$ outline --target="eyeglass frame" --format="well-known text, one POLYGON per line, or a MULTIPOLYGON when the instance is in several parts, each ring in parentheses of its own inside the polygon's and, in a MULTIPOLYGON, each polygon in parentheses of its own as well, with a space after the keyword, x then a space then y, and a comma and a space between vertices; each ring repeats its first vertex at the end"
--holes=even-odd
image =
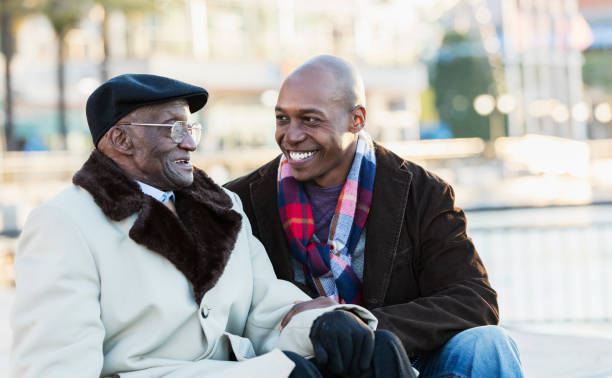
POLYGON ((170 137, 175 143, 179 144, 183 142, 187 135, 191 136, 197 146, 200 142, 201 138, 202 125, 198 122, 189 123, 185 121, 175 121, 174 123, 168 124, 141 123, 131 122, 119 122, 115 125, 120 126, 132 126, 130 125, 139 126, 164 127, 171 127, 171 133, 170 137), (197 138, 192 134, 191 130, 199 130, 200 132, 197 138), (187 130, 185 134, 181 137, 180 133, 175 132, 179 129, 187 130))

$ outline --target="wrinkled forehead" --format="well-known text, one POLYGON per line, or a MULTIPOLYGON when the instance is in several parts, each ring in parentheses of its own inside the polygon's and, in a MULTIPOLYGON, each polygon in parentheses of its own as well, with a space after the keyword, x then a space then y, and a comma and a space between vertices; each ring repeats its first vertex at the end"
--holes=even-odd
POLYGON ((184 99, 179 99, 168 102, 159 104, 148 105, 140 107, 131 112, 120 120, 126 122, 158 123, 164 122, 172 119, 179 120, 188 120, 190 115, 188 102, 184 99))

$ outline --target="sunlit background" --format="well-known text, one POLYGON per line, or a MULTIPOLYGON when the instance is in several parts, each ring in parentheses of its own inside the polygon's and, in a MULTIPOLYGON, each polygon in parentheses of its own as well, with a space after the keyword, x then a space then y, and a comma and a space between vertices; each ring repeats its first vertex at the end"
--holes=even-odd
MULTIPOLYGON (((70 184, 71 176, 85 160, 92 147, 83 108, 88 95, 105 80, 121 73, 150 73, 168 76, 206 87, 212 95, 204 111, 197 114, 206 132, 193 160, 220 183, 248 172, 278 154, 274 139, 274 107, 281 82, 290 71, 314 55, 332 53, 354 62, 363 76, 367 93, 367 129, 375 138, 402 156, 426 166, 455 186, 458 204, 468 211, 469 230, 488 269, 493 286, 498 290, 503 325, 585 335, 612 335, 612 77, 612 0, 159 0, 0 0, 1 57, 0 164, 0 281, 2 329, 13 294, 12 262, 17 238, 30 209, 70 184)), ((1 341, 0 354, 8 351, 8 341, 1 341)))

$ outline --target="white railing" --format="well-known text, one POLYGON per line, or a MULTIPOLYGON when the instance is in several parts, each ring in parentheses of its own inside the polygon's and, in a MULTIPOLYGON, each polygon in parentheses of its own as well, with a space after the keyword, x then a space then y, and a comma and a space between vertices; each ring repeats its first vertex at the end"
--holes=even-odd
POLYGON ((612 321, 612 205, 596 205, 561 208, 512 209, 508 210, 470 212, 467 216, 476 220, 476 226, 469 226, 469 232, 487 269, 493 287, 498 291, 502 322, 543 321, 612 321))

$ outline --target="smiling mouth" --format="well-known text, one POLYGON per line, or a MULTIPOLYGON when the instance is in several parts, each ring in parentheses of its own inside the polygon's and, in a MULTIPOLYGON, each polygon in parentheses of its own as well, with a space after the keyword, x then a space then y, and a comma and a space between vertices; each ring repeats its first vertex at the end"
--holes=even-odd
POLYGON ((179 165, 185 168, 191 168, 192 166, 192 164, 189 159, 176 159, 178 160, 174 160, 174 163, 179 165))
POLYGON ((288 151, 288 154, 291 160, 297 162, 305 160, 315 155, 317 151, 288 151))

